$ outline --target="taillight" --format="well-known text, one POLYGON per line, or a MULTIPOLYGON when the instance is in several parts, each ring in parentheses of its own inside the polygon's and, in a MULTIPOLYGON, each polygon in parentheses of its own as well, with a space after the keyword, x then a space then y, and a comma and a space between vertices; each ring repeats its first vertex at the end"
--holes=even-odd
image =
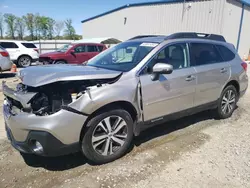
POLYGON ((9 53, 4 51, 3 51, 1 52, 0 53, 3 57, 9 57, 9 53))
POLYGON ((241 64, 241 65, 246 72, 247 70, 247 64, 248 63, 244 62, 242 63, 241 64))
POLYGON ((38 54, 39 52, 39 50, 38 49, 34 49, 34 52, 35 50, 38 54))

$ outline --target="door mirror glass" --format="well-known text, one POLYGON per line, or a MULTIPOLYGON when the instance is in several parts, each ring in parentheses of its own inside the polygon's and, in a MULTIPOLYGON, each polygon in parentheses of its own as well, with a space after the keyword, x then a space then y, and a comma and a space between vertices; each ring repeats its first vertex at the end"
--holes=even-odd
POLYGON ((127 54, 131 54, 133 52, 132 49, 133 48, 127 48, 126 51, 127 54))
POLYGON ((153 73, 160 74, 171 74, 173 71, 173 66, 169 64, 163 63, 158 63, 154 65, 153 69, 153 73))
POLYGON ((70 50, 70 53, 73 54, 76 52, 74 50, 70 50))

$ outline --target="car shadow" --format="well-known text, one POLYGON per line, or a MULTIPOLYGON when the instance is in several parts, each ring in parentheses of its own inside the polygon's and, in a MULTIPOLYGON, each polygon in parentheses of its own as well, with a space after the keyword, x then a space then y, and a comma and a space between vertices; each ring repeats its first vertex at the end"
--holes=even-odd
MULTIPOLYGON (((214 119, 213 115, 210 111, 206 111, 190 116, 186 117, 176 120, 161 124, 157 126, 148 129, 142 132, 139 136, 134 139, 134 144, 132 144, 129 150, 129 153, 132 149, 133 151, 134 146, 139 146, 144 143, 156 138, 187 127, 198 122, 207 120, 212 119, 214 119)), ((28 154, 21 154, 26 164, 32 167, 41 167, 51 171, 62 171, 75 168, 76 167, 83 165, 87 163, 91 165, 95 165, 89 161, 79 152, 79 153, 72 154, 64 156, 54 157, 44 157, 28 154)))
POLYGON ((50 157, 36 156, 36 155, 20 153, 24 160, 24 161, 28 166, 38 168, 42 168, 46 169, 50 171, 62 171, 75 168, 76 167, 81 166, 87 163, 87 159, 82 155, 83 154, 79 152, 77 153, 76 153, 68 155, 55 157, 50 157))
POLYGON ((0 73, 0 79, 7 78, 11 78, 16 76, 16 73, 11 73, 7 72, 9 73, 0 73))

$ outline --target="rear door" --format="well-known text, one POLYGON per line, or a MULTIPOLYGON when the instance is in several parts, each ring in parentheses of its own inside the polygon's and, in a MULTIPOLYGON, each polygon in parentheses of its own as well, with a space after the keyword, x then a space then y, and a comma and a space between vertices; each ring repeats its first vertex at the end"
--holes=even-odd
POLYGON ((0 46, 1 46, 8 51, 9 55, 10 55, 10 59, 13 60, 17 60, 18 57, 20 52, 19 48, 16 43, 12 42, 0 42, 0 46))
POLYGON ((197 83, 195 96, 194 105, 197 106, 214 102, 220 97, 220 93, 222 89, 229 79, 230 77, 230 65, 228 62, 224 62, 217 48, 214 44, 204 43, 191 43, 190 46, 191 60, 191 64, 195 69, 197 73, 197 83))
POLYGON ((89 59, 93 58, 95 56, 100 53, 99 51, 99 47, 98 49, 97 45, 93 45, 89 44, 87 46, 87 51, 89 59))

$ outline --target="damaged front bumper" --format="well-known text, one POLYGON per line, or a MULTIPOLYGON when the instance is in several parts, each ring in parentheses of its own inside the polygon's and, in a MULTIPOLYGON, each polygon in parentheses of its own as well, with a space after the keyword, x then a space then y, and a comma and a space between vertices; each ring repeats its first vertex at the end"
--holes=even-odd
POLYGON ((3 107, 3 111, 6 129, 8 137, 14 147, 21 152, 39 154, 34 151, 34 141, 38 141, 43 147, 43 152, 38 155, 51 156, 63 155, 65 154, 74 152, 79 150, 79 143, 80 135, 83 125, 87 118, 87 116, 83 114, 76 113, 67 109, 63 109, 53 114, 45 116, 38 116, 32 113, 23 112, 22 110, 17 108, 11 103, 10 98, 15 100, 19 102, 23 105, 28 105, 27 103, 29 99, 33 94, 13 90, 3 83, 3 93, 6 97, 4 101, 3 107))

